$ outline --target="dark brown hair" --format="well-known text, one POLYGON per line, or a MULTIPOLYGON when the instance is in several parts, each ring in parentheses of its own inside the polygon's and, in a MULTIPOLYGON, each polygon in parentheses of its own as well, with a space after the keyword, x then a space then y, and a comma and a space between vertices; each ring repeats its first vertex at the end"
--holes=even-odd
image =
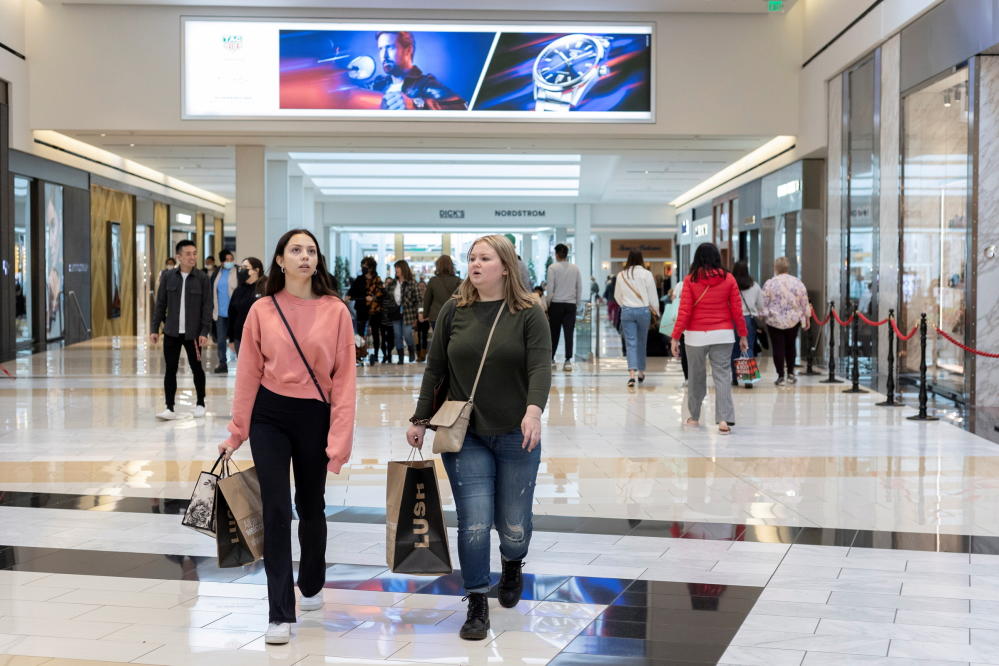
POLYGON ((262 262, 259 258, 253 257, 247 257, 243 260, 250 264, 252 268, 258 272, 258 276, 257 280, 253 285, 255 289, 255 293, 259 295, 265 295, 268 279, 262 262))
POLYGON ((292 229, 285 233, 279 240, 276 247, 269 273, 266 295, 271 296, 278 293, 285 288, 285 275, 277 260, 278 257, 282 257, 288 243, 294 235, 302 234, 306 235, 315 243, 317 251, 317 268, 311 280, 312 291, 316 296, 331 295, 339 297, 339 295, 332 285, 332 280, 327 268, 326 260, 320 249, 318 241, 311 231, 304 229, 292 229))
POLYGON ((438 276, 446 275, 455 276, 456 272, 452 258, 448 255, 441 255, 435 262, 435 275, 438 276))
POLYGON ((401 279, 404 282, 414 282, 414 275, 407 261, 403 260, 399 260, 394 263, 394 267, 399 268, 402 276, 401 279))
POLYGON ((630 250, 627 259, 625 266, 625 270, 637 266, 644 267, 644 259, 641 251, 635 250, 630 250))

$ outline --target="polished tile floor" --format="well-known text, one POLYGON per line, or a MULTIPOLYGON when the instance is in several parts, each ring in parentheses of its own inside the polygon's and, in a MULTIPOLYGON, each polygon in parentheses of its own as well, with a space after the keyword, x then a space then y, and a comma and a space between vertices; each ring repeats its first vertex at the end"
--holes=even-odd
MULTIPOLYGON (((162 402, 162 358, 135 338, 105 339, 23 358, 6 366, 17 378, 0 380, 0 656, 0 664, 127 662, 163 664, 365 664, 369 663, 676 664, 999 663, 999 447, 946 422, 918 423, 904 419, 915 410, 877 408, 878 394, 848 395, 805 376, 796 387, 778 388, 765 381, 752 390, 736 389, 737 422, 733 436, 681 425, 683 391, 679 365, 652 358, 647 385, 628 390, 623 359, 611 349, 602 361, 555 374, 544 430, 528 593, 516 610, 495 609, 491 639, 474 645, 456 639, 463 615, 457 576, 432 579, 393 575, 385 568, 384 509, 386 462, 408 454, 402 434, 420 382, 420 366, 376 366, 359 370, 357 430, 353 460, 327 487, 330 566, 324 611, 303 614, 296 639, 287 647, 263 646, 267 595, 260 567, 233 570, 214 567, 214 542, 178 525, 192 483, 224 436, 234 375, 208 378, 208 418, 164 423, 152 419, 162 402)), ((190 376, 180 377, 179 411, 194 406, 190 376)), ((443 471, 439 468, 446 509, 454 509, 443 471)), ((249 462, 249 445, 237 457, 249 462)))

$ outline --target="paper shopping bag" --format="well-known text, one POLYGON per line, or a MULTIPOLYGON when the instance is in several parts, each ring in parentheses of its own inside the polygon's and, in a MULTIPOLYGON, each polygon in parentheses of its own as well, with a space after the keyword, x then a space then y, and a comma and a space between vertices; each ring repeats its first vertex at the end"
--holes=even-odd
POLYGON ((261 498, 259 481, 255 467, 223 476, 217 485, 233 518, 240 536, 255 560, 263 557, 264 533, 261 498))
POLYGON ((182 520, 182 524, 208 536, 215 536, 216 529, 215 524, 215 498, 217 486, 220 477, 215 472, 222 460, 221 454, 209 472, 201 472, 195 486, 187 509, 182 520))
POLYGON ((453 572, 448 545, 448 538, 433 460, 407 461, 390 461, 388 465, 386 529, 387 563, 393 572, 422 575, 445 575, 453 572))
POLYGON ((237 567, 250 564, 256 560, 247 543, 240 531, 236 520, 221 490, 217 489, 215 502, 216 516, 216 535, 218 566, 222 568, 237 567))

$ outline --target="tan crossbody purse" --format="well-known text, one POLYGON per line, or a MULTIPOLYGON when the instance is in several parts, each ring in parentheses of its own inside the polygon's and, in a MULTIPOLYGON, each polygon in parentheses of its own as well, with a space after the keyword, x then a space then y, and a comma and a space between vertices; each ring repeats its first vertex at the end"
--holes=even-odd
POLYGON ((470 396, 467 401, 453 400, 446 400, 430 420, 430 426, 436 428, 433 446, 433 453, 456 453, 461 451, 473 409, 474 398, 495 329, 506 305, 502 303, 498 311, 487 339, 486 343, 470 396))

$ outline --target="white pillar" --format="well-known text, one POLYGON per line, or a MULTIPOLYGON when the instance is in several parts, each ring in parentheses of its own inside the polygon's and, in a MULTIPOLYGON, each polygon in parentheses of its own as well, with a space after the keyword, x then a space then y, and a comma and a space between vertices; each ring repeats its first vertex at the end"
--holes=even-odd
POLYGON ((279 239, 289 228, 289 188, 288 163, 284 160, 268 160, 267 163, 265 245, 269 249, 268 254, 272 253, 279 239))
POLYGON ((313 231, 315 230, 307 224, 305 208, 305 190, 303 176, 289 176, 288 181, 288 228, 306 228, 313 231))
POLYGON ((271 255, 265 248, 265 150, 263 146, 236 146, 235 150, 236 194, 234 208, 231 217, 227 207, 226 224, 236 224, 237 249, 240 257, 253 256, 260 258, 268 267, 271 255))
MULTIPOLYGON (((528 268, 530 273, 530 266, 533 260, 534 243, 533 242, 533 235, 529 233, 524 233, 522 236, 522 242, 521 257, 524 263, 528 268)), ((535 279, 537 279, 537 267, 535 264, 535 279)), ((526 285, 525 286, 531 287, 534 285, 526 285)))
POLYGON ((575 245, 574 250, 576 263, 582 275, 584 293, 589 293, 590 283, 590 278, 593 274, 592 265, 592 248, 591 229, 592 207, 588 204, 576 204, 575 209, 575 245))

